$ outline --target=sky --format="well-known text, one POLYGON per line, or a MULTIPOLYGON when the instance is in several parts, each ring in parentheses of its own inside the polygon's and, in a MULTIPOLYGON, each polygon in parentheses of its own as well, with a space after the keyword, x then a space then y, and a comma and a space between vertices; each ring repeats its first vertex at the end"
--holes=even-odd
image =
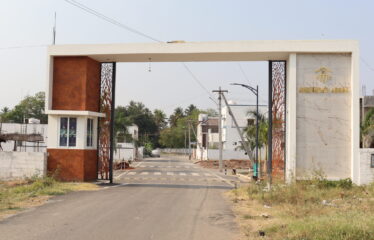
MULTIPOLYGON (((81 3, 105 15, 155 38, 165 41, 177 40, 192 41, 270 40, 339 39, 354 39, 360 41, 360 81, 365 85, 367 94, 372 94, 374 87, 374 33, 373 29, 374 17, 374 0, 315 0, 311 1, 301 0, 230 0, 191 0, 187 1, 175 0, 76 0, 81 3)), ((56 44, 97 44, 143 42, 151 42, 151 40, 125 30, 92 15, 62 0, 0 0, 0 109, 6 106, 12 108, 26 95, 46 90, 47 84, 46 56, 47 46, 52 43, 52 30, 54 22, 54 13, 57 12, 57 31, 56 44)), ((117 68, 116 105, 126 105, 130 100, 141 101, 151 109, 159 108, 170 114, 178 105, 184 108, 192 103, 203 109, 216 107, 206 90, 199 86, 180 63, 151 63, 151 72, 149 72, 149 63, 119 63, 117 68)), ((238 82, 260 86, 260 103, 266 103, 267 95, 267 62, 229 62, 195 63, 185 63, 208 91, 221 87, 229 90, 228 98, 242 104, 255 104, 255 98, 248 90, 228 85, 233 82, 238 82)))

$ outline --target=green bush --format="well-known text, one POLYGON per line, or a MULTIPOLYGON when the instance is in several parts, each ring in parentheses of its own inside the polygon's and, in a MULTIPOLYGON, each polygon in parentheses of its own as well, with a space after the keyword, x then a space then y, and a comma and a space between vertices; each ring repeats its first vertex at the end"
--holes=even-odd
POLYGON ((150 156, 152 152, 153 148, 153 144, 150 142, 146 142, 144 145, 144 155, 150 156))
POLYGON ((320 188, 337 188, 337 187, 345 189, 351 189, 353 186, 353 184, 350 178, 346 178, 348 179, 345 179, 334 181, 323 179, 316 182, 316 185, 320 188))

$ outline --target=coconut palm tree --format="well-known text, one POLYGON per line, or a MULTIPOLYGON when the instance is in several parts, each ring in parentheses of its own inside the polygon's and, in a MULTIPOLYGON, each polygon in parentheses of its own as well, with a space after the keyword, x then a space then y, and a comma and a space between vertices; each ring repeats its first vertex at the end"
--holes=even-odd
POLYGON ((170 126, 173 127, 177 126, 177 124, 178 120, 184 117, 185 116, 184 113, 183 109, 181 107, 177 107, 174 111, 174 112, 171 116, 170 114, 169 120, 170 126))

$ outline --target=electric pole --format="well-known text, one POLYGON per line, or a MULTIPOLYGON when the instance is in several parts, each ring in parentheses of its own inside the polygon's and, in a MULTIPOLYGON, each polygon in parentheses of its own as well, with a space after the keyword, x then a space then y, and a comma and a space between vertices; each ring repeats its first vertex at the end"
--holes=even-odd
POLYGON ((188 148, 189 156, 189 160, 191 160, 191 138, 190 129, 191 131, 190 127, 190 123, 188 121, 188 148))
POLYGON ((56 41, 56 27, 57 15, 55 11, 54 17, 54 21, 53 34, 53 45, 55 45, 56 41))
POLYGON ((217 92, 218 94, 218 100, 219 100, 218 104, 219 122, 218 120, 219 138, 219 171, 222 172, 223 170, 223 152, 222 133, 222 105, 221 101, 222 99, 222 95, 225 91, 225 93, 229 92, 226 90, 221 90, 221 88, 220 86, 218 90, 213 90, 213 92, 217 92))
POLYGON ((184 151, 186 155, 187 143, 187 135, 185 127, 183 127, 184 129, 184 148, 185 150, 184 151))
MULTIPOLYGON (((227 101, 223 93, 222 95, 223 99, 228 109, 230 116, 231 116, 239 135, 241 139, 241 144, 244 149, 244 150, 247 154, 247 157, 248 155, 250 162, 251 160, 250 154, 249 156, 250 151, 247 144, 246 143, 244 138, 243 133, 240 129, 236 119, 232 111, 230 106, 227 101)), ((254 164, 253 160, 252 163, 254 164)))

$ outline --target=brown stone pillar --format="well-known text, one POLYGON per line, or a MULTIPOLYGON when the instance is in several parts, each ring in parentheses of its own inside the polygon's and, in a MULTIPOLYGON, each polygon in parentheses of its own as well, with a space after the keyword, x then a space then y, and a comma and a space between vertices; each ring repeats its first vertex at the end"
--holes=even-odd
POLYGON ((59 179, 70 181, 89 181, 97 179, 97 122, 100 115, 99 111, 100 97, 100 76, 101 64, 98 62, 88 57, 73 57, 54 57, 53 62, 53 66, 52 110, 49 114, 49 121, 48 138, 48 172, 56 174, 59 179))

